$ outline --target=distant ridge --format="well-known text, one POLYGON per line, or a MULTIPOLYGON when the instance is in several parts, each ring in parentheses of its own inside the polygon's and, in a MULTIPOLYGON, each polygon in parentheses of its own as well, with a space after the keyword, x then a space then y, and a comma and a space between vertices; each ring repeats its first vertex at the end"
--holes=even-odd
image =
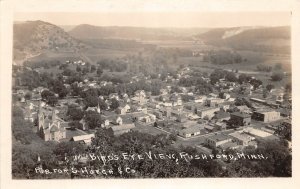
POLYGON ((213 29, 207 32, 197 35, 197 38, 202 40, 205 43, 210 45, 231 47, 235 49, 245 50, 264 51, 285 54, 290 54, 290 46, 291 30, 289 26, 281 26, 279 27, 245 27, 225 28, 221 28, 213 29))

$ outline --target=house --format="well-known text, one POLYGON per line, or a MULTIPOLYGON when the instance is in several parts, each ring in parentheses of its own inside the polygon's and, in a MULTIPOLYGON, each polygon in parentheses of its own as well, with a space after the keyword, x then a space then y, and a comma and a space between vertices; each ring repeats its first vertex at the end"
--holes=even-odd
POLYGON ((59 141, 62 139, 66 138, 66 135, 65 124, 56 114, 59 112, 55 109, 47 109, 41 106, 39 107, 38 116, 38 125, 37 132, 43 140, 48 141, 59 141))
POLYGON ((100 107, 98 111, 98 107, 88 107, 86 110, 86 112, 91 111, 97 112, 100 111, 100 107))
POLYGON ((250 135, 255 136, 261 137, 263 138, 271 136, 272 134, 268 132, 266 132, 262 130, 253 128, 254 127, 249 127, 245 129, 244 130, 243 132, 250 135))
POLYGON ((214 127, 218 130, 225 130, 227 128, 227 124, 223 122, 216 122, 215 124, 214 122, 214 127))
POLYGON ((182 104, 182 100, 180 95, 176 93, 172 94, 170 97, 170 101, 171 101, 173 106, 181 106, 182 104))
POLYGON ((206 101, 207 97, 208 96, 202 95, 200 96, 195 96, 193 100, 193 102, 198 103, 204 103, 206 101))
POLYGON ((109 95, 109 99, 111 99, 116 98, 114 99, 119 100, 119 96, 118 93, 112 93, 110 94, 109 95))
POLYGON ((139 90, 135 91, 134 95, 137 97, 141 97, 146 98, 146 94, 144 90, 139 90))
POLYGON ((81 135, 72 137, 70 141, 73 141, 81 143, 88 145, 90 145, 92 143, 92 139, 95 138, 95 134, 84 134, 86 135, 81 135))
POLYGON ((116 125, 122 125, 123 123, 123 119, 122 118, 118 116, 118 118, 117 116, 115 120, 114 118, 111 122, 116 125))
POLYGON ((201 129, 202 131, 204 127, 201 125, 199 125, 197 124, 181 130, 180 132, 179 130, 179 135, 185 138, 190 138, 188 137, 196 136, 201 134, 201 129))
POLYGON ((165 95, 160 95, 159 97, 159 101, 165 102, 169 100, 170 96, 167 94, 165 95))
POLYGON ((221 134, 216 134, 208 137, 205 139, 205 143, 212 148, 215 148, 220 146, 221 145, 232 141, 232 138, 227 135, 220 133, 221 134))
POLYGON ((197 108, 197 113, 200 118, 203 119, 205 118, 210 119, 216 114, 214 113, 220 110, 220 108, 216 107, 208 107, 210 108, 198 109, 197 108))
POLYGON ((111 127, 112 131, 113 131, 114 135, 120 135, 124 133, 126 133, 130 131, 135 128, 135 125, 133 124, 122 124, 124 125, 115 126, 111 127))
POLYGON ((34 93, 39 93, 40 94, 45 90, 48 88, 40 87, 38 87, 34 89, 33 90, 34 93))
POLYGON ((159 109, 161 107, 161 103, 157 102, 153 102, 149 103, 148 101, 148 105, 147 103, 148 107, 155 109, 159 109))
POLYGON ((147 111, 148 111, 146 106, 136 105, 132 105, 131 107, 131 111, 134 112, 140 112, 147 113, 147 111))
POLYGON ((207 131, 211 132, 216 131, 216 129, 213 125, 209 124, 207 125, 204 126, 204 127, 207 131))
POLYGON ((85 120, 86 119, 82 119, 78 122, 81 124, 81 128, 79 129, 84 130, 88 130, 88 126, 85 120))
POLYGON ((144 113, 140 112, 142 113, 137 113, 133 115, 133 119, 140 122, 149 123, 154 122, 156 120, 156 116, 154 114, 148 113, 144 113))
POLYGON ((246 106, 247 105, 244 105, 240 106, 236 106, 233 108, 232 109, 233 112, 239 112, 243 113, 250 114, 252 113, 251 109, 246 106))
POLYGON ((234 103, 232 102, 227 101, 225 102, 224 102, 218 105, 221 109, 222 110, 226 112, 226 111, 230 109, 230 106, 234 103))
POLYGON ((163 113, 157 110, 156 110, 152 112, 156 117, 157 119, 161 119, 163 115, 161 114, 163 113))
POLYGON ((238 112, 233 112, 235 113, 231 113, 230 118, 230 122, 233 123, 234 126, 243 126, 250 125, 251 121, 251 115, 247 114, 245 114, 238 112))
POLYGON ((217 107, 219 104, 224 102, 224 99, 218 98, 210 98, 212 99, 207 99, 206 104, 210 107, 217 107))
POLYGON ((209 97, 213 98, 217 98, 219 96, 217 94, 211 93, 210 92, 209 97))
POLYGON ((276 95, 276 103, 279 104, 283 103, 284 100, 283 95, 284 97, 283 93, 278 93, 278 95, 276 95))
POLYGON ((34 121, 37 116, 37 112, 31 111, 33 110, 29 107, 31 106, 27 107, 26 107, 24 111, 24 119, 31 122, 35 122, 34 121))
POLYGON ((123 124, 123 120, 122 117, 114 115, 110 116, 103 116, 103 117, 102 121, 103 119, 101 126, 104 127, 108 127, 112 125, 110 124, 115 125, 121 125, 123 124))
POLYGON ((130 108, 131 107, 127 104, 122 104, 124 105, 120 105, 116 110, 116 113, 122 115, 123 115, 129 112, 130 108))
POLYGON ((220 97, 223 99, 228 100, 230 98, 230 94, 226 93, 221 93, 220 97))
POLYGON ((108 119, 104 119, 101 124, 101 127, 108 127, 110 124, 110 120, 108 119))
POLYGON ((143 90, 137 90, 134 94, 135 96, 131 98, 132 102, 135 103, 142 105, 146 103, 147 102, 146 95, 145 91, 143 90))
POLYGON ((241 132, 233 132, 235 133, 231 133, 228 135, 233 137, 233 142, 236 142, 238 145, 247 146, 249 145, 250 141, 254 140, 255 138, 245 133, 241 132))
POLYGON ((176 117, 176 121, 180 122, 184 122, 187 121, 187 117, 188 118, 186 113, 182 113, 177 116, 176 117))
POLYGON ((197 120, 201 118, 196 114, 192 113, 188 113, 187 117, 188 117, 189 120, 197 120))
POLYGON ((251 101, 262 104, 266 104, 266 100, 264 100, 256 98, 250 98, 251 101))
POLYGON ((272 110, 259 110, 261 111, 257 111, 253 112, 252 117, 252 119, 254 119, 258 121, 266 122, 270 122, 275 121, 279 119, 280 119, 280 112, 279 112, 272 110))
POLYGON ((167 95, 169 91, 166 89, 160 89, 160 94, 163 95, 167 95))

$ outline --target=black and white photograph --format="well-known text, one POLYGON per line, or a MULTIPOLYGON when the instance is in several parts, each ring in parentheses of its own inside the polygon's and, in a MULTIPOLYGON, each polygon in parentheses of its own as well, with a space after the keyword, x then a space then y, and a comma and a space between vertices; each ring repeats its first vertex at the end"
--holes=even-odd
POLYGON ((32 6, 33 11, 15 9, 11 14, 11 55, 9 64, 11 75, 5 82, 11 81, 6 113, 10 114, 9 139, 9 157, 11 157, 10 174, 11 180, 62 180, 149 179, 261 178, 291 178, 294 174, 292 163, 294 151, 292 128, 298 125, 292 124, 297 115, 292 110, 294 100, 292 78, 292 66, 292 24, 293 12, 287 9, 236 11, 204 11, 196 1, 179 1, 160 6, 158 2, 118 1, 118 5, 107 3, 107 10, 102 9, 90 11, 67 11, 67 2, 64 5, 66 12, 60 8, 48 10, 32 6), (118 9, 127 3, 129 8, 118 9))

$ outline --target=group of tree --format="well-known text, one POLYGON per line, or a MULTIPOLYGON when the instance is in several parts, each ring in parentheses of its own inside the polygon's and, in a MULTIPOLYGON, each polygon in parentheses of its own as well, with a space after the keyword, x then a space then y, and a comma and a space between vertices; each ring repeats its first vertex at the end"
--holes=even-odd
POLYGON ((102 70, 103 69, 107 69, 111 72, 121 72, 126 71, 127 67, 127 64, 126 63, 119 60, 120 61, 116 60, 113 60, 103 59, 97 62, 99 68, 100 66, 102 70))
POLYGON ((233 52, 225 50, 218 50, 220 51, 215 51, 209 52, 204 56, 204 60, 209 62, 213 64, 221 65, 230 64, 238 64, 243 62, 247 60, 245 59, 243 59, 241 55, 239 53, 235 52, 233 52))
POLYGON ((238 80, 238 79, 235 73, 220 69, 215 69, 210 75, 210 81, 212 85, 213 83, 213 85, 217 83, 221 79, 225 79, 226 81, 233 82, 237 82, 238 80))
POLYGON ((57 104, 58 100, 58 98, 54 92, 48 90, 44 90, 41 94, 42 99, 48 104, 52 106, 55 106, 57 104))
POLYGON ((258 71, 265 72, 271 72, 272 71, 272 67, 267 65, 260 64, 256 66, 256 68, 258 71))
POLYGON ((284 77, 284 73, 282 72, 276 72, 272 73, 271 77, 272 81, 281 81, 284 77))

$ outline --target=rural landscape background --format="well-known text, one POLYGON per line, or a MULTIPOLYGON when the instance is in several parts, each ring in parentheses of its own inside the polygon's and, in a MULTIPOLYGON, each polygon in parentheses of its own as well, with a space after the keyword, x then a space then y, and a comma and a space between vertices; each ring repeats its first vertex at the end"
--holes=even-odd
POLYGON ((250 26, 215 28, 202 28, 110 26, 99 26, 86 24, 76 25, 57 25, 41 20, 33 21, 15 21, 13 28, 13 68, 12 141, 13 145, 12 158, 12 176, 16 179, 81 178, 166 178, 189 177, 292 177, 291 165, 292 156, 291 141, 291 31, 290 26, 250 26), (191 154, 214 154, 214 159, 200 161, 195 159, 181 160, 171 159, 140 160, 134 162, 124 160, 105 164, 88 159, 65 161, 67 157, 72 157, 78 154, 101 153, 106 155, 128 153, 142 154, 151 151, 157 154, 177 154, 184 152, 191 154), (125 165, 136 171, 129 173, 123 170, 123 174, 117 171, 111 174, 86 174, 82 172, 66 174, 47 174, 41 170, 52 170, 58 167, 70 170, 71 167, 92 169, 117 170, 125 165), (218 154, 263 154, 268 160, 254 158, 234 160, 216 158, 218 154), (56 112, 49 117, 49 127, 45 128, 47 112, 56 112), (210 145, 210 141, 224 141, 227 145, 220 144, 210 145), (260 115, 268 116, 270 112, 270 120, 260 119, 260 115), (50 129, 48 139, 45 129, 50 129))

